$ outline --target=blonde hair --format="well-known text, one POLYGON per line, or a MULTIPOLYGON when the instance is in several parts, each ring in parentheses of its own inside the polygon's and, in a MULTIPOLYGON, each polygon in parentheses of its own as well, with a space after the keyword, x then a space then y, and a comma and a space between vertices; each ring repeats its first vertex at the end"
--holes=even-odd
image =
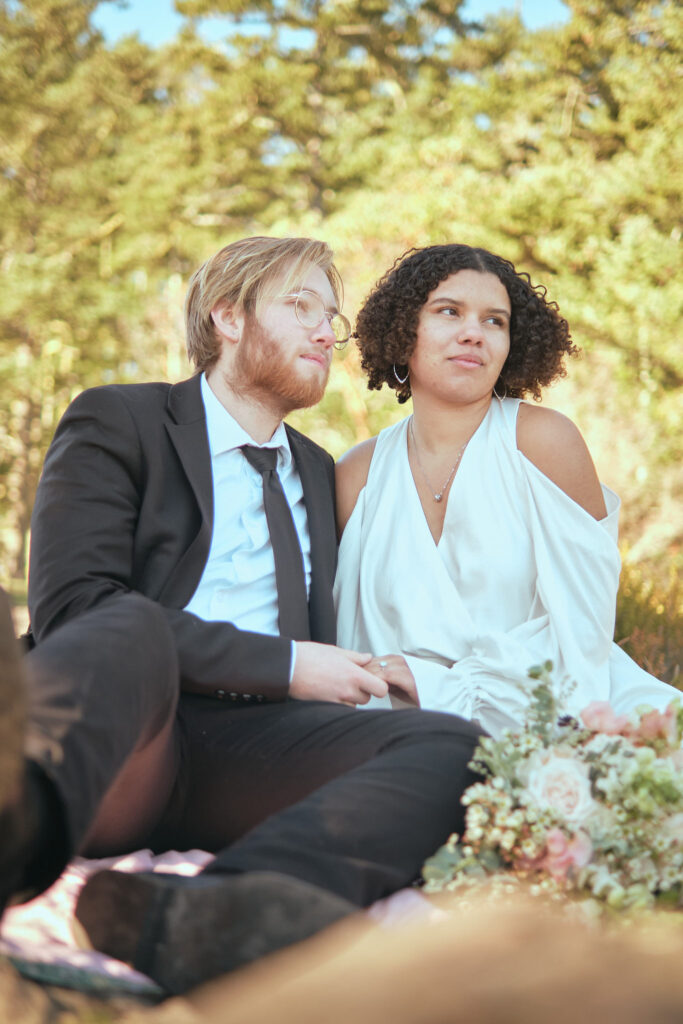
POLYGON ((342 282, 334 263, 332 251, 326 242, 305 238, 276 238, 256 236, 231 243, 207 260, 194 274, 190 282, 185 302, 186 341, 188 356, 200 373, 214 365, 220 355, 221 345, 210 312, 220 302, 239 307, 248 315, 257 314, 265 301, 274 298, 278 292, 286 293, 300 286, 309 268, 318 267, 327 275, 337 303, 341 306, 342 282))

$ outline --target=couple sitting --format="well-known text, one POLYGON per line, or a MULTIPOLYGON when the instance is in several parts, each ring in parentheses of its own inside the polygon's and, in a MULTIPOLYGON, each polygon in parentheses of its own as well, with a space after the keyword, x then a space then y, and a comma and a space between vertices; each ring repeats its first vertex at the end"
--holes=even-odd
POLYGON ((338 628, 332 599, 336 557, 333 461, 321 448, 282 422, 285 414, 322 398, 334 346, 347 341, 350 326, 339 310, 341 285, 326 244, 304 239, 253 238, 226 246, 194 274, 186 302, 188 352, 199 373, 182 383, 111 386, 85 391, 66 411, 46 458, 33 516, 29 596, 34 648, 20 661, 6 615, 0 630, 0 745, 4 750, 0 905, 47 887, 74 853, 107 856, 140 847, 217 850, 216 859, 196 878, 102 872, 88 880, 76 916, 94 947, 131 963, 175 993, 318 931, 416 879, 422 863, 463 821, 462 792, 475 778, 467 766, 480 733, 520 719, 524 702, 514 685, 531 663, 549 658, 577 679, 581 699, 615 694, 620 704, 666 704, 673 692, 612 652, 611 641, 618 562, 615 543, 616 497, 601 490, 580 434, 562 416, 518 401, 555 378, 571 345, 565 321, 509 263, 484 251, 456 245, 431 247, 408 256, 385 277, 360 312, 358 334, 371 388, 387 382, 414 401, 414 416, 354 450, 338 466, 337 517, 343 532, 337 578, 338 628), (408 705, 399 715, 380 707, 357 713, 358 704, 408 705), (21 739, 21 689, 28 700, 26 737, 21 739))

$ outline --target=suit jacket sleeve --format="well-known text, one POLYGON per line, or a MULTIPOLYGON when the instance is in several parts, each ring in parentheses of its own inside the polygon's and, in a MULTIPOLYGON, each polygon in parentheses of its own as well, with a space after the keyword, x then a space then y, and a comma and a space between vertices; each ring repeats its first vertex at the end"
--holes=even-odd
MULTIPOLYGON (((146 506, 156 503, 157 522, 164 522, 164 500, 169 507, 174 494, 164 493, 164 458, 169 456, 144 437, 119 389, 105 387, 86 391, 75 400, 64 415, 47 455, 33 511, 29 587, 29 606, 34 636, 38 643, 54 629, 114 595, 137 591, 158 602, 161 586, 150 582, 142 568, 153 557, 163 566, 163 544, 160 540, 148 551, 140 541, 141 524, 155 514, 146 506)), ((262 696, 269 701, 287 698, 291 647, 289 639, 248 632, 224 622, 206 622, 180 608, 163 607, 177 642, 182 690, 221 696, 223 691, 262 696)))

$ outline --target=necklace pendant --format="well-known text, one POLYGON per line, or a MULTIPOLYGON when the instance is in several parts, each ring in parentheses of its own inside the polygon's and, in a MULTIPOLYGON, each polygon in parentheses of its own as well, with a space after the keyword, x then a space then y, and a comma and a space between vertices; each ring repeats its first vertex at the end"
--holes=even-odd
POLYGON ((439 493, 441 494, 433 495, 434 499, 437 503, 441 502, 443 498, 443 493, 439 493))

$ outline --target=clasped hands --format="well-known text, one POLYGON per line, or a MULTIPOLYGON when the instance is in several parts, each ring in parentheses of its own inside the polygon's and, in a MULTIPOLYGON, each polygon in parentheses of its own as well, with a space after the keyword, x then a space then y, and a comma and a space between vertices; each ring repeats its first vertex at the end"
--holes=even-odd
POLYGON ((339 647, 311 642, 297 642, 296 647, 296 657, 289 692, 290 697, 300 700, 322 700, 353 706, 366 704, 371 696, 382 697, 392 693, 405 702, 420 706, 414 677, 404 657, 394 654, 379 656, 347 650, 339 647))

